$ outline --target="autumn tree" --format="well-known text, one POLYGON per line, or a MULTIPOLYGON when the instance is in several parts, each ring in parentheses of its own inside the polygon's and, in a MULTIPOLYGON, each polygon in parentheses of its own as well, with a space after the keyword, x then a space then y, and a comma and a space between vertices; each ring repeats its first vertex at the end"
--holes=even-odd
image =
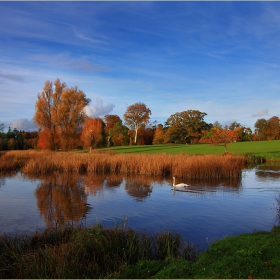
POLYGON ((237 130, 231 130, 227 128, 226 127, 222 129, 217 127, 212 127, 210 130, 206 131, 204 131, 204 135, 203 136, 200 140, 199 143, 204 143, 217 145, 222 146, 224 146, 225 150, 226 153, 227 151, 227 147, 233 142, 237 140, 238 134, 237 130))
POLYGON ((45 131, 45 133, 41 134, 44 138, 43 142, 49 141, 48 147, 52 150, 57 149, 57 144, 55 140, 57 135, 57 112, 58 106, 60 102, 62 91, 66 86, 64 82, 61 84, 59 79, 55 79, 57 80, 53 83, 49 81, 46 81, 42 92, 37 97, 38 99, 36 103, 36 111, 33 119, 35 123, 39 129, 39 131, 45 131), (46 135, 50 135, 48 139, 46 139, 46 135))
POLYGON ((267 121, 266 132, 266 138, 269 140, 278 140, 280 136, 280 121, 278 117, 277 116, 273 116, 267 121))
POLYGON ((69 150, 74 148, 77 139, 82 129, 82 125, 85 119, 86 115, 84 111, 84 107, 89 104, 90 100, 86 98, 86 96, 84 92, 80 90, 76 86, 71 88, 64 88, 61 97, 61 101, 58 106, 57 110, 56 119, 56 123, 59 129, 61 143, 63 150, 69 150))
POLYGON ((105 140, 105 125, 102 119, 98 118, 93 118, 87 117, 84 123, 82 130, 81 138, 83 142, 85 147, 89 147, 90 152, 92 148, 100 147, 104 146, 105 140))
MULTIPOLYGON (((121 123, 122 125, 122 121, 118 115, 105 115, 104 117, 105 125, 106 123, 105 129, 107 136, 107 146, 110 146, 110 140, 112 136, 112 134, 108 132, 114 127, 114 125, 117 123, 121 123)), ((112 129, 111 133, 113 131, 112 129)))
POLYGON ((43 142, 49 141, 50 143, 48 146, 53 150, 57 148, 59 142, 63 149, 67 150, 73 148, 75 141, 78 137, 77 136, 81 130, 81 126, 85 118, 84 107, 89 104, 90 100, 86 98, 85 93, 76 87, 68 88, 65 83, 61 83, 58 78, 54 83, 46 80, 42 93, 38 95, 38 99, 36 103, 36 111, 34 117, 34 121, 41 132, 46 131, 38 136, 46 137, 43 142), (46 139, 47 135, 49 135, 49 139, 46 139))
POLYGON ((129 106, 126 111, 124 115, 125 124, 130 128, 130 130, 134 131, 134 142, 136 145, 137 141, 138 133, 138 129, 143 125, 145 126, 148 122, 150 118, 151 112, 149 108, 143 103, 139 102, 129 106))
POLYGON ((153 144, 163 144, 164 142, 164 136, 165 132, 163 128, 163 126, 164 125, 160 124, 156 127, 153 141, 153 144))

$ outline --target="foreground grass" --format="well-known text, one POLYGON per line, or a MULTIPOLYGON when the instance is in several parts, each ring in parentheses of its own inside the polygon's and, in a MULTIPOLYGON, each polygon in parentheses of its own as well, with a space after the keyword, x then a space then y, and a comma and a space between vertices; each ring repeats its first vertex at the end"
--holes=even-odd
MULTIPOLYGON (((190 145, 145 145, 133 146, 111 147, 102 150, 113 150, 118 153, 141 153, 152 154, 159 153, 174 154, 178 154, 182 153, 190 155, 199 154, 211 154, 220 155, 224 153, 225 151, 223 146, 219 146, 204 144, 194 144, 190 145)), ((236 154, 241 154, 252 153, 256 156, 260 156, 270 160, 280 161, 280 140, 275 140, 271 141, 262 141, 240 142, 233 143, 228 146, 228 152, 236 154)))
POLYGON ((101 225, 97 225, 92 228, 84 229, 77 229, 69 228, 62 230, 47 230, 42 233, 38 233, 32 236, 0 236, 0 278, 54 278, 58 279, 73 278, 100 278, 137 279, 144 278, 149 279, 191 278, 196 279, 209 278, 230 278, 243 279, 247 278, 280 279, 280 227, 275 227, 269 232, 255 232, 251 234, 243 234, 224 238, 213 243, 208 250, 197 255, 193 246, 182 242, 177 234, 172 234, 168 232, 149 235, 122 228, 104 229, 101 225))

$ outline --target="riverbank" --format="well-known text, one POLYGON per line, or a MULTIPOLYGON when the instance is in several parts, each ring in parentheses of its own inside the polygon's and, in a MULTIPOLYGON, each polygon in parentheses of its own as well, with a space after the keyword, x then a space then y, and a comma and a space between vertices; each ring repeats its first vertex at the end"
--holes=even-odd
POLYGON ((280 275, 280 227, 275 227, 269 232, 254 232, 250 234, 242 234, 222 239, 215 242, 204 253, 198 253, 195 246, 182 242, 179 235, 168 232, 149 235, 133 231, 124 227, 116 227, 108 230, 98 224, 91 228, 82 228, 76 229, 69 227, 63 230, 55 229, 49 230, 29 236, 0 236, 0 278, 54 278, 58 279, 73 278, 108 278, 131 279, 148 278, 152 279, 189 278, 197 279, 206 278, 229 278, 244 279, 261 278, 266 279, 270 278, 279 279, 280 275))

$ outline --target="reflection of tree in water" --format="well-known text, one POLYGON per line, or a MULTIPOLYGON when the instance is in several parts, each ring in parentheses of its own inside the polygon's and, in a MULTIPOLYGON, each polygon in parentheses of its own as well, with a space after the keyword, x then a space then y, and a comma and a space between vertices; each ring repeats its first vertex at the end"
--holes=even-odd
POLYGON ((73 223, 73 222, 77 224, 86 214, 90 210, 86 202, 87 200, 87 196, 84 190, 83 186, 83 182, 77 175, 69 174, 59 174, 51 176, 46 176, 39 178, 43 181, 37 186, 37 188, 35 192, 37 200, 37 205, 41 215, 43 215, 46 223, 47 227, 61 226, 65 225, 70 222, 73 223))
POLYGON ((111 175, 106 177, 106 181, 105 183, 106 187, 111 188, 116 188, 120 187, 121 183, 122 185, 123 179, 123 175, 117 174, 109 174, 111 175))
POLYGON ((257 166, 255 174, 256 174, 258 178, 263 179, 269 178, 272 179, 279 179, 280 177, 280 165, 278 164, 268 164, 270 165, 264 164, 266 165, 257 166))
POLYGON ((125 189, 127 192, 127 194, 131 196, 136 198, 136 201, 141 201, 147 197, 150 196, 151 192, 152 192, 151 179, 150 177, 145 177, 131 178, 127 177, 126 180, 125 185, 125 189))
POLYGON ((97 193, 101 193, 103 189, 103 183, 106 177, 104 174, 94 174, 90 173, 83 177, 84 184, 86 195, 94 195, 94 197, 97 193))

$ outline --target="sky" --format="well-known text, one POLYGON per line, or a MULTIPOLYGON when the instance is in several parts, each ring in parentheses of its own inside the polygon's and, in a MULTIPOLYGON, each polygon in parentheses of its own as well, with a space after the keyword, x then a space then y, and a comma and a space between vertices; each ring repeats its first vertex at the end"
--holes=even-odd
POLYGON ((273 116, 280 116, 280 2, 149 2, 4 2, 0 1, 0 123, 4 123, 6 130, 9 126, 19 130, 32 131, 36 129, 33 119, 38 94, 42 92, 46 80, 54 82, 58 78, 69 87, 78 86, 92 101, 86 109, 87 115, 91 117, 102 117, 108 114, 116 114, 122 119, 127 107, 137 102, 143 102, 152 112, 150 121, 163 124, 172 114, 189 110, 197 110, 207 113, 204 120, 209 123, 217 121, 223 125, 228 125, 235 121, 254 130, 254 123, 261 118, 268 119, 273 116))

